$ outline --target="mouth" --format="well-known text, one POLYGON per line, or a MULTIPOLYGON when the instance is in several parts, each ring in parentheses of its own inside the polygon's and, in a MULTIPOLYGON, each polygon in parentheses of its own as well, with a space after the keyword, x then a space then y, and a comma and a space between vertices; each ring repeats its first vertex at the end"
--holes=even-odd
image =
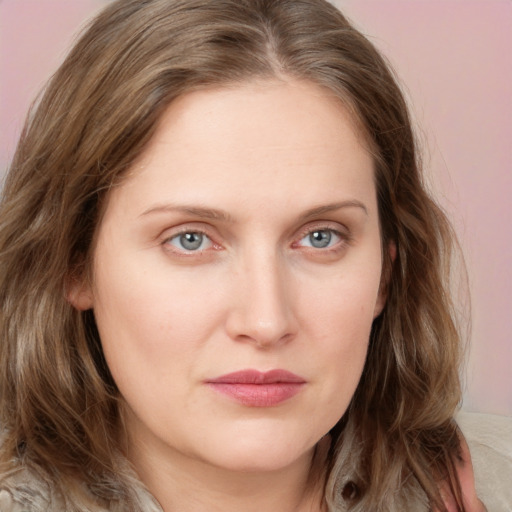
POLYGON ((297 375, 285 370, 278 369, 266 372, 262 372, 255 370, 244 370, 231 373, 212 379, 206 381, 206 384, 215 391, 245 406, 252 407, 272 407, 288 400, 301 391, 302 387, 306 384, 306 380, 297 375))

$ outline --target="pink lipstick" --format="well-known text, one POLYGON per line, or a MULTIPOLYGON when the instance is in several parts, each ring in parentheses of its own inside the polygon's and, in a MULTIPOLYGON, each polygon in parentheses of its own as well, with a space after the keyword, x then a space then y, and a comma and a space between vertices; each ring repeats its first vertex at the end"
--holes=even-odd
POLYGON ((206 381, 207 385, 214 390, 238 402, 243 405, 251 407, 271 407, 279 404, 289 399, 298 393, 306 382, 304 379, 288 371, 278 369, 266 372, 262 372, 255 370, 244 370, 228 374, 212 379, 206 381))

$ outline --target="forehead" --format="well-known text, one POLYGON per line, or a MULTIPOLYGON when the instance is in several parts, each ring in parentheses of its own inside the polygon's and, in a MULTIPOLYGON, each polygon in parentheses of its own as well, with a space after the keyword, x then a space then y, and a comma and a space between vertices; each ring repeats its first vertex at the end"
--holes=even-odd
POLYGON ((214 87, 207 87, 184 94, 176 98, 164 113, 158 124, 156 133, 148 147, 146 153, 157 143, 163 133, 176 127, 182 132, 182 142, 190 136, 196 140, 205 135, 203 142, 212 141, 213 130, 221 135, 220 131, 233 137, 237 132, 242 135, 249 128, 256 128, 251 134, 254 146, 260 146, 271 138, 277 143, 282 139, 276 134, 285 135, 288 140, 292 134, 291 124, 299 124, 306 140, 325 139, 329 132, 335 137, 341 136, 346 143, 353 142, 366 146, 364 130, 356 117, 340 98, 329 89, 308 81, 285 78, 281 79, 274 78, 266 80, 262 79, 214 87), (308 130, 305 130, 304 121, 307 121, 308 130))
MULTIPOLYGON (((206 203, 215 192, 220 202, 233 192, 247 196, 257 194, 266 199, 275 197, 285 201, 300 194, 306 200, 308 196, 329 189, 338 184, 350 195, 367 195, 369 189, 373 190, 373 162, 355 122, 341 101, 326 89, 308 82, 272 80, 252 82, 214 89, 207 89, 191 92, 176 99, 162 116, 153 137, 139 160, 129 171, 123 184, 134 191, 131 201, 135 203, 142 202, 150 196, 161 197, 162 202, 170 195, 206 203)), ((332 191, 335 201, 341 200, 337 191, 332 191)))

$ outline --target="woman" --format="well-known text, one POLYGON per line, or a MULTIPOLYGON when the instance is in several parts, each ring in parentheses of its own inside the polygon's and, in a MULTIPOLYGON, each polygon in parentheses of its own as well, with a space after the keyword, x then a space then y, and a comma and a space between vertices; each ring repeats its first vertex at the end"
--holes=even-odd
POLYGON ((452 233, 445 217, 423 188, 410 121, 402 95, 381 56, 332 6, 321 0, 124 0, 113 3, 91 24, 50 83, 24 131, 6 181, 0 213, 1 289, 2 296, 1 341, 2 510, 224 510, 336 511, 423 510, 482 510, 473 488, 470 456, 452 417, 460 399, 458 369, 460 346, 447 288, 452 233))

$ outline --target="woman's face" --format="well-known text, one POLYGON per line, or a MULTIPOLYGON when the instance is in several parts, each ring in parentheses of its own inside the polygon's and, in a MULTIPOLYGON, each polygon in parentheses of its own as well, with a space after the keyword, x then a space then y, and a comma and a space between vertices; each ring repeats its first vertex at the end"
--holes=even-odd
POLYGON ((267 471, 285 467, 309 457, 316 442, 330 430, 345 412, 363 370, 372 321, 382 309, 384 299, 379 292, 381 277, 381 245, 372 159, 364 148, 344 107, 324 90, 309 83, 272 81, 194 92, 180 97, 168 108, 145 154, 111 195, 96 240, 92 287, 75 290, 72 300, 79 309, 93 308, 107 362, 124 401, 123 415, 136 457, 155 454, 168 460, 188 460, 233 470, 267 471))

